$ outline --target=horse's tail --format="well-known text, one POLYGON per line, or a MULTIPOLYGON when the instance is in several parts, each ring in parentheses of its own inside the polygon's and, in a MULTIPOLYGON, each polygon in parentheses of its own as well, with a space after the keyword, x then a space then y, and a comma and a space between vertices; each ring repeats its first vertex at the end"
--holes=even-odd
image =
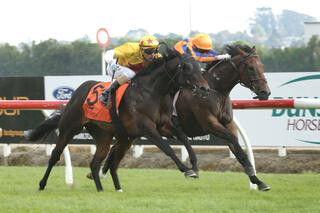
POLYGON ((49 118, 44 121, 38 126, 34 129, 28 132, 27 133, 25 136, 28 141, 36 141, 40 139, 46 138, 52 131, 58 128, 58 125, 64 109, 62 109, 54 112, 49 118))

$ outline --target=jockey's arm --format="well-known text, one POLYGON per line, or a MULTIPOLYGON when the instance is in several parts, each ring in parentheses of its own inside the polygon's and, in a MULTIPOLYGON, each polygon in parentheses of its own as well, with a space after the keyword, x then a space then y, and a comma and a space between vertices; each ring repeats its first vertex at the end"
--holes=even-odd
MULTIPOLYGON (((128 80, 132 79, 135 75, 135 72, 129 68, 125 66, 120 66, 122 65, 117 64, 117 59, 114 50, 108 50, 105 54, 104 60, 107 62, 107 68, 106 68, 108 75, 113 76, 117 79, 118 77, 123 76, 125 76, 120 78, 122 79, 126 78, 128 80)), ((123 83, 125 82, 120 82, 123 83)))

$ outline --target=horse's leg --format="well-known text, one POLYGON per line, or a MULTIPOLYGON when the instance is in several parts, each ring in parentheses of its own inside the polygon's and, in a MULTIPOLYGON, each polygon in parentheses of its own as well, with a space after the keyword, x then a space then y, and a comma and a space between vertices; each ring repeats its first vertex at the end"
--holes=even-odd
MULTIPOLYGON (((110 167, 110 165, 109 165, 111 160, 112 154, 115 150, 114 151, 115 147, 116 146, 112 146, 110 150, 108 156, 107 154, 107 159, 105 161, 104 165, 101 169, 101 173, 99 171, 99 175, 101 179, 100 173, 101 174, 102 174, 104 176, 106 175, 110 167)), ((92 179, 93 179, 92 174, 91 172, 87 174, 87 178, 92 179)))
POLYGON ((246 173, 249 177, 251 182, 258 185, 259 190, 266 191, 270 189, 271 188, 259 180, 256 176, 252 165, 248 158, 247 154, 244 152, 239 143, 235 129, 235 125, 232 121, 229 125, 228 123, 228 128, 224 127, 217 119, 214 115, 209 115, 211 116, 208 116, 206 121, 208 122, 206 126, 206 127, 210 129, 208 130, 216 136, 222 139, 226 142, 238 161, 243 167, 246 173))
POLYGON ((192 168, 197 174, 194 178, 198 178, 199 177, 198 174, 199 171, 197 163, 197 158, 191 145, 187 136, 183 131, 181 127, 177 118, 173 116, 172 119, 174 125, 172 127, 173 134, 177 136, 177 139, 183 143, 187 150, 192 168))
POLYGON ((106 175, 108 171, 110 168, 110 163, 112 160, 114 156, 114 151, 115 153, 116 146, 112 146, 109 153, 104 165, 102 169, 102 174, 105 175, 106 175))
POLYGON ((108 168, 110 169, 110 173, 113 180, 114 186, 116 191, 118 192, 122 192, 122 189, 120 184, 119 179, 117 172, 118 167, 121 161, 125 155, 127 151, 130 147, 132 143, 132 141, 125 142, 121 141, 118 141, 112 148, 112 149, 109 154, 108 158, 105 165, 106 169, 107 172, 108 168))
POLYGON ((103 191, 103 188, 99 177, 99 173, 102 160, 105 159, 109 151, 112 140, 113 134, 109 134, 104 130, 94 124, 88 123, 85 127, 95 140, 96 142, 96 151, 92 160, 90 164, 91 172, 91 176, 95 183, 98 192, 99 191, 103 191))
POLYGON ((103 141, 99 142, 97 142, 96 147, 96 151, 92 160, 90 164, 91 171, 92 177, 94 181, 98 192, 103 191, 103 188, 100 180, 99 173, 102 160, 105 159, 106 156, 109 150, 111 140, 107 141, 105 138, 103 141), (105 143, 110 143, 108 144, 105 143))
POLYGON ((243 150, 239 143, 239 141, 237 135, 237 129, 235 124, 233 120, 228 124, 226 125, 227 129, 231 132, 234 138, 228 145, 230 149, 236 157, 245 170, 247 175, 249 176, 251 182, 258 185, 258 189, 264 191, 268 191, 271 187, 261 181, 256 175, 253 167, 247 155, 243 150))
POLYGON ((141 128, 144 130, 144 136, 147 138, 161 150, 174 161, 178 168, 181 172, 184 172, 186 177, 195 177, 197 174, 191 169, 190 169, 182 163, 176 155, 173 149, 169 146, 167 142, 163 140, 156 128, 156 125, 151 121, 146 121, 142 124, 141 128))
POLYGON ((62 132, 60 132, 56 145, 51 154, 51 156, 48 162, 48 166, 45 173, 43 177, 39 183, 39 190, 44 190, 45 187, 49 176, 52 169, 55 164, 59 161, 61 153, 62 153, 68 142, 72 139, 75 134, 71 131, 67 131, 66 135, 62 132))

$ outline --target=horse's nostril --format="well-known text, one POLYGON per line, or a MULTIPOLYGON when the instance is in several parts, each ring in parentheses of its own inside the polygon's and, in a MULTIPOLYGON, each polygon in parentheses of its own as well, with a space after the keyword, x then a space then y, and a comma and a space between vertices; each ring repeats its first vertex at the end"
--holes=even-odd
POLYGON ((270 92, 262 91, 261 91, 258 96, 259 100, 268 100, 269 96, 271 93, 270 92))
POLYGON ((209 91, 209 88, 207 88, 203 86, 202 87, 201 85, 200 90, 205 91, 209 91))

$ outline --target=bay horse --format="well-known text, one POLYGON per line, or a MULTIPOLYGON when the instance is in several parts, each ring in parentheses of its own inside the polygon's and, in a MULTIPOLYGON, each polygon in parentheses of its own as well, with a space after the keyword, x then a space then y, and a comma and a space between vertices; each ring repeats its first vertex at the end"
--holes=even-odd
MULTIPOLYGON (((138 73, 131 81, 121 101, 119 108, 119 117, 128 135, 130 140, 120 140, 111 148, 118 153, 113 158, 109 168, 116 191, 122 191, 118 177, 117 172, 118 165, 134 139, 143 136, 147 138, 174 161, 180 171, 191 177, 196 175, 194 171, 183 164, 175 154, 174 150, 162 139, 161 135, 172 137, 170 130, 172 125, 170 108, 163 106, 168 93, 176 90, 181 87, 192 87, 194 92, 202 93, 210 88, 207 83, 202 77, 199 63, 189 56, 181 56, 172 51, 164 57, 157 60, 146 69, 138 73)), ((94 81, 86 81, 77 88, 73 95, 61 114, 56 114, 46 120, 33 130, 29 134, 27 138, 31 141, 36 141, 44 137, 52 131, 58 128, 59 132, 57 143, 51 154, 45 174, 39 183, 39 190, 44 190, 49 176, 52 169, 59 159, 62 152, 69 141, 85 127, 86 129, 96 142, 96 151, 90 165, 92 175, 98 192, 103 190, 99 176, 101 161, 106 158, 112 142, 112 138, 116 135, 114 124, 98 121, 90 120, 84 116, 83 105, 89 92, 98 82, 94 81)))
MULTIPOLYGON (((177 120, 182 131, 190 137, 201 136, 211 134, 217 137, 226 143, 235 156, 238 161, 243 167, 252 184, 257 184, 259 190, 266 191, 270 189, 268 185, 259 180, 255 173, 254 169, 247 156, 239 144, 237 131, 235 123, 233 119, 233 114, 232 103, 230 97, 230 93, 235 86, 239 84, 249 89, 256 94, 256 99, 263 100, 267 100, 271 93, 264 74, 264 67, 256 51, 255 47, 250 48, 248 45, 228 45, 224 48, 232 58, 228 61, 214 62, 208 66, 203 75, 207 81, 211 89, 209 96, 205 99, 192 95, 190 90, 184 88, 181 90, 176 102, 177 120)), ((194 170, 197 170, 197 160, 195 155, 189 144, 187 144, 187 149, 189 153, 190 161, 194 170)))
MULTIPOLYGON (((248 88, 256 94, 256 98, 260 100, 267 100, 271 93, 264 74, 264 67, 256 51, 255 47, 251 48, 246 45, 229 45, 224 48, 232 57, 230 61, 218 61, 211 63, 203 74, 211 89, 208 97, 204 99, 200 96, 195 96, 191 90, 187 88, 182 88, 177 99, 176 104, 177 117, 173 116, 174 127, 170 128, 173 133, 185 146, 188 152, 190 161, 192 166, 192 170, 198 172, 197 159, 195 154, 188 140, 187 136, 192 137, 212 134, 224 141, 229 147, 243 167, 251 182, 258 185, 258 189, 262 191, 267 191, 271 188, 266 184, 259 180, 255 173, 254 169, 247 156, 239 144, 236 126, 233 120, 233 113, 232 104, 229 96, 232 89, 238 84, 248 88)), ((113 157, 118 155, 116 150, 111 149, 109 155, 102 170, 102 174, 106 174, 112 163, 113 157)), ((165 100, 164 103, 168 108, 172 107, 172 101, 165 100)))

